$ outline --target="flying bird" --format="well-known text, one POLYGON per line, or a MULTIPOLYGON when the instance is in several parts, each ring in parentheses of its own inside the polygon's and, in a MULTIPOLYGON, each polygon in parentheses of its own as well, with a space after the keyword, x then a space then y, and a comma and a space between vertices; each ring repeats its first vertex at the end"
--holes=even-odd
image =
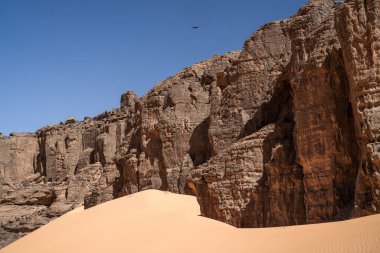
POLYGON ((193 26, 192 29, 198 29, 200 27, 196 26, 193 26))

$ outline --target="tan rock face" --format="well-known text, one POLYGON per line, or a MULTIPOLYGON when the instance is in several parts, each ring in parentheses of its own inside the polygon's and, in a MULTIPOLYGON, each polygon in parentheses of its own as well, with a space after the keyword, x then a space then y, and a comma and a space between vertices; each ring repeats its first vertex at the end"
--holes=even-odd
MULTIPOLYGON (((238 139, 259 128, 264 126, 266 122, 252 122, 259 125, 246 125, 248 121, 254 117, 259 118, 264 118, 270 115, 258 115, 263 107, 269 102, 274 91, 276 85, 279 81, 290 60, 290 40, 288 36, 285 32, 288 26, 288 20, 271 23, 263 27, 252 35, 245 43, 239 58, 234 62, 232 66, 218 75, 218 85, 213 89, 212 109, 210 119, 210 123, 209 136, 212 147, 213 154, 217 154, 238 139)), ((267 119, 261 119, 261 121, 265 121, 267 119)))
POLYGON ((0 217, 1 226, 0 231, 0 247, 11 242, 19 237, 40 227, 52 219, 61 215, 79 206, 84 204, 84 198, 89 197, 95 191, 104 197, 95 200, 99 203, 113 199, 118 196, 118 190, 114 189, 117 185, 116 181, 121 177, 114 160, 116 150, 120 149, 121 140, 124 139, 124 132, 126 117, 122 104, 121 109, 104 113, 92 119, 87 119, 82 122, 70 119, 61 124, 40 129, 36 134, 13 134, 9 137, 0 137, 0 208, 11 208, 14 213, 14 219, 7 219, 0 217))
POLYGON ((377 146, 378 119, 376 91, 379 82, 378 53, 378 23, 379 1, 348 1, 344 4, 336 4, 332 1, 312 1, 290 19, 264 26, 246 42, 236 67, 222 93, 225 98, 213 113, 209 134, 213 141, 215 154, 221 153, 192 172, 197 186, 199 201, 203 215, 227 222, 239 227, 290 225, 336 220, 378 212, 379 178, 377 146), (256 138, 260 139, 268 124, 275 123, 277 131, 268 142, 263 142, 261 154, 251 154, 253 147, 241 148, 242 155, 234 153, 235 145, 245 142, 244 136, 259 134, 256 138), (267 52, 256 48, 262 45, 272 45, 264 42, 274 36, 280 40, 269 55, 254 56, 250 67, 244 57, 251 52, 267 52), (227 176, 231 160, 236 161, 232 178, 227 176), (283 63, 284 67, 275 69, 268 64, 277 54, 276 67, 283 63), (256 164, 246 162, 241 165, 240 158, 256 160, 256 164), (261 171, 255 178, 250 178, 251 171, 261 171), (236 87, 243 88, 240 92, 228 92, 236 87), (248 97, 252 91, 255 97, 248 97), (255 101, 261 106, 256 108, 255 101), (272 74, 263 76, 263 72, 272 74), (246 119, 240 115, 248 115, 246 119), (228 147, 232 141, 236 143, 228 147), (247 177, 251 184, 246 183, 247 177), (242 105, 248 105, 245 110, 242 105))
POLYGON ((13 133, 11 137, 0 137, 0 167, 1 183, 8 185, 16 185, 20 184, 21 180, 30 176, 34 174, 36 170, 37 163, 38 147, 38 141, 35 134, 17 134, 13 133))
POLYGON ((0 141, 1 191, 0 206, 8 207, 21 206, 26 208, 14 208, 16 220, 1 220, 0 238, 12 238, 2 240, 0 246, 4 245, 21 236, 36 229, 50 220, 83 204, 87 208, 124 195, 147 189, 160 189, 180 193, 194 193, 187 184, 191 179, 189 172, 196 164, 201 164, 211 156, 208 143, 204 144, 204 138, 207 139, 208 120, 211 104, 210 94, 212 88, 216 86, 217 73, 223 72, 240 53, 234 52, 223 56, 217 56, 207 61, 199 63, 160 83, 145 96, 140 99, 131 91, 121 95, 120 107, 110 112, 106 112, 92 119, 87 117, 83 122, 70 118, 59 125, 49 126, 41 129, 35 134, 16 134, 10 137, 1 137, 0 141), (33 213, 38 219, 29 217, 34 207, 42 207, 37 213, 33 213))
POLYGON ((141 98, 135 122, 137 129, 132 130, 132 138, 127 140, 121 145, 125 147, 119 154, 119 163, 123 170, 124 175, 125 192, 130 193, 151 188, 180 193, 190 193, 191 191, 186 183, 189 179, 189 171, 196 165, 201 164, 208 160, 211 154, 207 131, 210 119, 211 99, 212 90, 217 88, 217 73, 223 72, 238 57, 238 52, 234 52, 221 56, 216 56, 207 61, 199 63, 158 84, 146 95, 141 98))
POLYGON ((379 109, 380 57, 380 0, 352 0, 338 5, 331 0, 312 0, 289 19, 268 24, 257 31, 245 42, 241 52, 233 52, 198 63, 159 83, 147 94, 139 99, 132 91, 121 95, 120 108, 80 121, 70 118, 63 123, 43 128, 34 134, 15 134, 9 137, 0 136, 0 246, 5 245, 81 204, 87 208, 121 196, 148 189, 158 189, 197 196, 202 215, 240 227, 261 227, 303 224, 345 219, 379 212, 380 208, 380 113, 379 109))

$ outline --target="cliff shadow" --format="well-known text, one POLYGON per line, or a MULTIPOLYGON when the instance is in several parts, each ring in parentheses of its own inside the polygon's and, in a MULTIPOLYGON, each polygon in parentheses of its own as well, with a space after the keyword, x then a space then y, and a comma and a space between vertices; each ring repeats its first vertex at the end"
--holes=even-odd
POLYGON ((297 160, 294 139, 294 107, 291 86, 285 75, 279 78, 272 98, 267 102, 262 104, 255 114, 245 125, 240 134, 239 138, 243 138, 256 132, 262 128, 270 124, 274 124, 274 130, 265 137, 263 144, 263 176, 258 182, 258 186, 252 193, 251 201, 247 205, 244 213, 242 219, 241 227, 265 227, 303 224, 306 222, 305 213, 303 175, 302 167, 297 164, 297 160))
POLYGON ((207 162, 210 158, 211 156, 211 152, 212 148, 210 142, 208 132, 210 125, 210 117, 209 117, 205 119, 200 123, 200 124, 195 127, 191 135, 189 142, 190 149, 189 150, 189 154, 193 163, 194 167, 202 164, 207 162))

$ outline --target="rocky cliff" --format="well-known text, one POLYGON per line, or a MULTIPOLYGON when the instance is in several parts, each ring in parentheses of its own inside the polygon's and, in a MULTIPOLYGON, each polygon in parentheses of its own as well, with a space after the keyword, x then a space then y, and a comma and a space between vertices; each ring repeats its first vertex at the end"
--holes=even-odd
POLYGON ((5 245, 45 224, 51 220, 83 204, 87 208, 115 198, 147 189, 157 189, 186 194, 195 194, 195 188, 190 175, 190 170, 194 168, 194 164, 203 164, 211 155, 207 140, 208 120, 211 108, 211 95, 216 86, 217 75, 229 67, 238 58, 239 52, 232 52, 222 56, 216 56, 207 61, 196 64, 158 84, 146 95, 139 99, 132 91, 121 95, 120 107, 92 118, 86 118, 83 122, 71 118, 57 125, 45 127, 33 134, 13 133, 8 137, 0 136, 0 247, 5 245))
POLYGON ((331 0, 312 0, 291 18, 267 24, 257 31, 245 42, 241 52, 233 52, 198 63, 159 83, 147 94, 139 99, 132 91, 122 94, 120 108, 80 122, 70 118, 58 125, 45 127, 33 134, 13 134, 9 137, 0 137, 0 245, 5 245, 83 203, 87 208, 118 197, 151 188, 196 195, 203 215, 240 227, 264 227, 315 223, 345 219, 377 213, 380 209, 380 0, 353 0, 338 4, 331 0))

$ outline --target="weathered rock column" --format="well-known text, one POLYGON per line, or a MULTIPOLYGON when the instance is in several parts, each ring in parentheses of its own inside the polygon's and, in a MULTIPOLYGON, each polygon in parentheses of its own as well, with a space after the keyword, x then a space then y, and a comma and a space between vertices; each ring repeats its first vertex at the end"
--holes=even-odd
POLYGON ((358 177, 356 182, 355 197, 355 211, 354 216, 359 216, 379 212, 380 208, 380 0, 353 0, 344 5, 341 5, 336 14, 336 27, 343 52, 344 58, 344 65, 349 78, 350 90, 350 97, 355 121, 356 133, 360 150, 358 157, 360 163, 358 177))

